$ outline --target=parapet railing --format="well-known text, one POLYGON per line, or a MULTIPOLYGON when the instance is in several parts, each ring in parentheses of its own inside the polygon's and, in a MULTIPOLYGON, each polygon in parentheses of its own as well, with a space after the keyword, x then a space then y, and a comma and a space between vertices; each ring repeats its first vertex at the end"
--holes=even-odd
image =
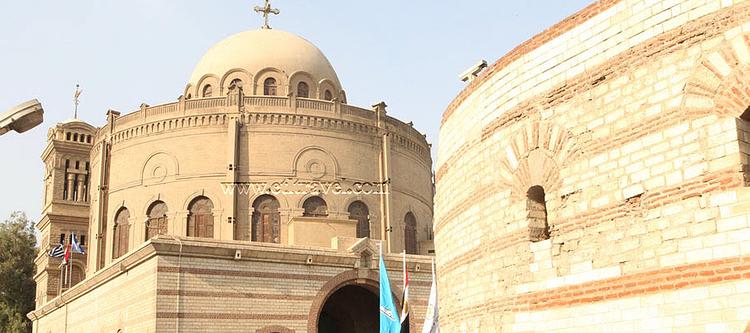
MULTIPOLYGON (((160 122, 168 119, 188 117, 188 122, 195 122, 189 118, 199 117, 195 121, 204 122, 202 115, 209 116, 207 123, 210 123, 217 113, 226 113, 231 109, 254 113, 260 111, 274 113, 308 114, 308 115, 352 120, 361 122, 369 126, 377 126, 377 115, 373 110, 356 107, 338 102, 304 98, 277 96, 244 96, 240 99, 238 95, 224 97, 205 98, 186 100, 154 106, 143 104, 139 110, 117 118, 113 121, 117 132, 123 131, 131 127, 154 122, 160 122), (237 104, 241 101, 241 105, 237 104)), ((419 138, 424 136, 409 125, 391 117, 387 117, 387 121, 390 127, 400 133, 394 137, 396 144, 401 145, 420 154, 429 155, 429 147, 421 143, 419 138)), ((166 127, 171 128, 170 121, 166 127)))

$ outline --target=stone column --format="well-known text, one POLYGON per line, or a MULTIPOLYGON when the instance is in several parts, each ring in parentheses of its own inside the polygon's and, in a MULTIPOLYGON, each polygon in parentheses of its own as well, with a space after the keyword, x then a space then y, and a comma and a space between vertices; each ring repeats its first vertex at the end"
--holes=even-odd
POLYGON ((67 187, 68 189, 65 200, 71 201, 75 200, 74 195, 73 197, 74 189, 74 174, 71 173, 67 175, 67 187))
MULTIPOLYGON (((238 180, 239 170, 239 148, 240 124, 236 116, 231 116, 228 121, 227 140, 227 173, 224 186, 235 186, 238 180)), ((235 188, 228 201, 226 218, 222 221, 216 221, 214 227, 221 235, 220 239, 232 240, 239 237, 235 234, 240 232, 236 227, 238 222, 237 209, 239 191, 235 188)))
POLYGON ((387 246, 382 252, 391 253, 391 240, 392 230, 390 214, 391 207, 390 184, 390 136, 387 128, 386 107, 385 102, 381 102, 373 106, 377 119, 378 134, 381 140, 381 149, 379 153, 379 180, 382 185, 380 189, 381 213, 381 238, 387 246))

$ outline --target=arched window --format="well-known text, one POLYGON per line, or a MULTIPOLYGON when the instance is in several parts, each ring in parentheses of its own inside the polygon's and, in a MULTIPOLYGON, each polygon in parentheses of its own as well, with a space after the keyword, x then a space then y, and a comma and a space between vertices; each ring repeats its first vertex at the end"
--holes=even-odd
POLYGON ((297 86, 297 96, 300 97, 305 98, 309 98, 309 87, 307 83, 305 82, 299 82, 297 86))
POLYGON ((324 199, 318 196, 314 196, 309 198, 304 201, 303 206, 304 211, 303 216, 308 217, 323 217, 328 216, 327 209, 327 205, 324 199))
POLYGON ((269 96, 276 96, 277 94, 277 82, 275 78, 266 78, 264 81, 264 95, 269 96))
POLYGON ((129 221, 130 215, 128 209, 123 207, 118 212, 115 216, 115 221, 113 235, 113 259, 116 259, 128 252, 129 243, 129 221))
POLYGON ((204 98, 211 97, 212 97, 212 92, 213 90, 211 85, 205 85, 203 89, 202 95, 204 98))
POLYGON ((214 217, 212 212, 213 208, 213 204, 211 200, 206 197, 201 196, 193 200, 189 206, 189 210, 187 230, 187 236, 192 237, 213 238, 214 230, 214 217))
POLYGON ((274 197, 270 195, 262 195, 255 200, 253 204, 252 227, 252 241, 271 243, 280 243, 280 224, 279 201, 274 197))
POLYGON ((530 240, 534 242, 545 240, 550 238, 549 226, 547 220, 547 214, 545 192, 542 186, 532 186, 527 192, 527 206, 529 226, 530 240))
POLYGON ((188 100, 192 99, 192 94, 188 93, 186 97, 186 100, 188 100))
POLYGON ((361 201, 356 201, 350 204, 348 209, 349 215, 349 219, 353 220, 357 220, 357 238, 370 237, 370 231, 369 210, 366 204, 361 201))
POLYGON ((160 234, 166 234, 168 229, 168 224, 167 217, 168 207, 164 202, 160 201, 156 201, 150 205, 147 211, 146 234, 146 240, 150 239, 160 234))
POLYGON ((328 101, 332 101, 333 99, 333 95, 331 91, 329 90, 325 90, 324 95, 324 100, 328 101))
POLYGON ((240 87, 242 87, 243 83, 241 79, 237 78, 235 79, 233 79, 230 83, 229 88, 232 89, 240 87))
POLYGON ((76 285, 85 279, 85 275, 84 271, 82 267, 76 264, 73 264, 72 268, 71 281, 71 285, 74 286, 76 285))
POLYGON ((416 219, 413 213, 409 212, 405 215, 404 222, 404 232, 405 250, 407 254, 417 254, 416 220, 416 219))

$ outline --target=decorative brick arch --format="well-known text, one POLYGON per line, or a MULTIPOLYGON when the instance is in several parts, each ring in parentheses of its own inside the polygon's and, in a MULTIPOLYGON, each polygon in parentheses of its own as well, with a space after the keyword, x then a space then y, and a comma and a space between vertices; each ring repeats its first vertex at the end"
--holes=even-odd
POLYGON ((685 85, 682 108, 687 114, 698 115, 716 114, 721 116, 741 118, 750 121, 750 113, 747 108, 750 104, 750 34, 745 34, 723 42, 700 58, 699 63, 685 85))
MULTIPOLYGON (((379 276, 376 270, 350 270, 337 275, 327 282, 320 290, 313 300, 308 317, 308 333, 318 333, 318 323, 320 315, 327 300, 338 290, 346 286, 353 285, 362 287, 372 292, 377 295, 379 294, 379 276)), ((397 309, 401 308, 401 301, 400 296, 403 291, 392 283, 391 287, 395 305, 397 309)))
POLYGON ((497 168, 501 186, 511 188, 511 197, 515 200, 524 199, 527 191, 531 186, 540 185, 544 187, 546 191, 551 192, 558 188, 561 183, 559 172, 560 166, 564 165, 566 160, 575 152, 576 145, 572 135, 568 130, 556 124, 548 122, 532 122, 509 137, 509 143, 499 151, 502 157, 497 168))
POLYGON ((286 327, 281 326, 277 325, 272 325, 274 326, 267 326, 262 328, 255 331, 255 333, 295 333, 295 331, 286 327))

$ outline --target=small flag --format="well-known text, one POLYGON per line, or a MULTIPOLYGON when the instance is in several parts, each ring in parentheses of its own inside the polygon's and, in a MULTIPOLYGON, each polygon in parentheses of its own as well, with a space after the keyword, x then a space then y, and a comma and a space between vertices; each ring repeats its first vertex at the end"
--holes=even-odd
POLYGON ((438 303, 437 294, 437 288, 435 276, 435 268, 433 260, 432 269, 432 285, 431 287, 425 320, 422 331, 422 333, 440 333, 439 326, 438 303))
POLYGON ((406 253, 404 250, 403 255, 403 293, 402 302, 403 302, 401 314, 401 332, 409 332, 409 301, 408 303, 409 295, 409 276, 408 271, 406 265, 406 253))
POLYGON ((60 267, 67 265, 70 259, 71 253, 71 247, 69 243, 66 247, 65 245, 65 250, 62 262, 61 261, 60 267))
POLYGON ((382 255, 382 247, 379 260, 379 271, 380 276, 379 280, 380 307, 379 305, 380 315, 380 333, 400 333, 400 323, 399 316, 394 304, 389 279, 382 255))
POLYGON ((49 250, 48 255, 51 257, 59 258, 64 256, 64 252, 65 252, 63 244, 59 244, 53 248, 49 250))
POLYGON ((75 233, 72 233, 72 239, 71 243, 72 249, 75 253, 84 254, 86 253, 76 237, 75 233))

